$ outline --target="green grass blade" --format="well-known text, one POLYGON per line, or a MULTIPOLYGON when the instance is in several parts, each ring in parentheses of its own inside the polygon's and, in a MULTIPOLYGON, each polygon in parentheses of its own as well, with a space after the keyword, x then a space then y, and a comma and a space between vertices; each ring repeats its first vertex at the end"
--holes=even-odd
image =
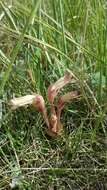
POLYGON ((34 18, 40 2, 40 0, 38 1, 39 2, 34 5, 36 6, 32 8, 28 21, 25 26, 22 33, 21 34, 19 38, 19 40, 16 45, 16 46, 13 50, 12 55, 11 53, 11 58, 10 62, 11 62, 8 67, 6 72, 5 73, 3 77, 2 82, 0 86, 0 93, 2 96, 4 89, 5 85, 9 77, 10 73, 12 69, 12 67, 19 51, 24 39, 24 35, 29 27, 33 24, 34 18))

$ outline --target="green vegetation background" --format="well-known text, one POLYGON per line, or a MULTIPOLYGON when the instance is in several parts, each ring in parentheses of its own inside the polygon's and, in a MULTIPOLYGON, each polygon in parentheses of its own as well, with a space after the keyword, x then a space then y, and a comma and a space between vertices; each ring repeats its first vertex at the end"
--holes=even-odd
POLYGON ((35 189, 48 190, 84 190, 107 189, 107 114, 107 24, 107 4, 106 0, 25 0, 0 0, 0 190, 6 190, 10 189, 31 190, 35 189), (35 109, 31 107, 20 108, 15 111, 11 110, 8 104, 9 100, 14 96, 18 97, 35 92, 43 95, 45 99, 47 108, 49 108, 46 95, 48 86, 62 76, 68 67, 75 75, 78 79, 76 83, 68 86, 65 91, 75 89, 79 92, 80 97, 71 103, 67 104, 61 115, 61 119, 64 126, 64 130, 62 135, 55 139, 50 139, 45 135, 44 130, 46 127, 41 114, 35 109))

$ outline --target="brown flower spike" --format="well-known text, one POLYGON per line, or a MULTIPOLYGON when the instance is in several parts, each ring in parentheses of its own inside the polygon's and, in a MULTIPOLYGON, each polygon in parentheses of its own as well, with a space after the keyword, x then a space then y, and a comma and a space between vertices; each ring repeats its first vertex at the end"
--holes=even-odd
POLYGON ((50 118, 48 117, 45 105, 45 103, 44 99, 41 95, 37 94, 23 96, 18 98, 13 98, 10 102, 11 107, 12 105, 12 109, 15 109, 22 106, 28 105, 32 105, 38 108, 38 110, 42 113, 46 124, 48 128, 46 130, 49 136, 54 137, 55 137, 59 134, 62 127, 62 125, 60 121, 61 112, 65 104, 66 103, 77 97, 77 91, 75 91, 69 92, 62 96, 58 98, 57 108, 57 112, 55 109, 54 103, 54 99, 62 88, 69 83, 70 83, 73 78, 73 76, 70 71, 66 70, 64 76, 62 77, 53 84, 49 86, 48 91, 48 95, 47 93, 49 104, 50 102, 50 114, 51 112, 50 118))

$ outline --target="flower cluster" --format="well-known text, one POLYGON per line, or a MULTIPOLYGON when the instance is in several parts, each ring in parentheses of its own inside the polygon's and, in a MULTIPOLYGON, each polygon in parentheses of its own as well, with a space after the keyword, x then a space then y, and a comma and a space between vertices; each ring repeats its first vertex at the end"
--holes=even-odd
POLYGON ((55 137, 59 134, 62 127, 62 125, 60 121, 61 112, 65 104, 66 103, 77 97, 77 91, 75 91, 69 92, 58 98, 57 107, 57 109, 55 109, 54 100, 57 95, 62 88, 69 83, 70 83, 73 78, 74 78, 72 73, 68 70, 66 70, 64 76, 62 77, 53 84, 49 86, 47 95, 49 103, 50 103, 50 113, 51 113, 50 117, 48 116, 46 108, 44 99, 41 95, 37 94, 23 96, 18 98, 13 98, 10 102, 12 109, 15 109, 22 106, 29 105, 33 105, 33 106, 38 108, 38 109, 43 115, 45 122, 47 126, 47 128, 46 130, 49 136, 55 137))

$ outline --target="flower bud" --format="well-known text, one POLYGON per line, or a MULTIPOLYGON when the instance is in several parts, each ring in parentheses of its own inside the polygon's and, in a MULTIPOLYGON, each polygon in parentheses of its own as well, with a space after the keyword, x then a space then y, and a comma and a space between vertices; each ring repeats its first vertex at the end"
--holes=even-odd
POLYGON ((72 76, 70 72, 67 70, 64 75, 63 77, 62 77, 53 84, 49 86, 48 91, 48 99, 51 104, 52 104, 56 95, 57 95, 61 88, 62 88, 71 81, 72 76))

